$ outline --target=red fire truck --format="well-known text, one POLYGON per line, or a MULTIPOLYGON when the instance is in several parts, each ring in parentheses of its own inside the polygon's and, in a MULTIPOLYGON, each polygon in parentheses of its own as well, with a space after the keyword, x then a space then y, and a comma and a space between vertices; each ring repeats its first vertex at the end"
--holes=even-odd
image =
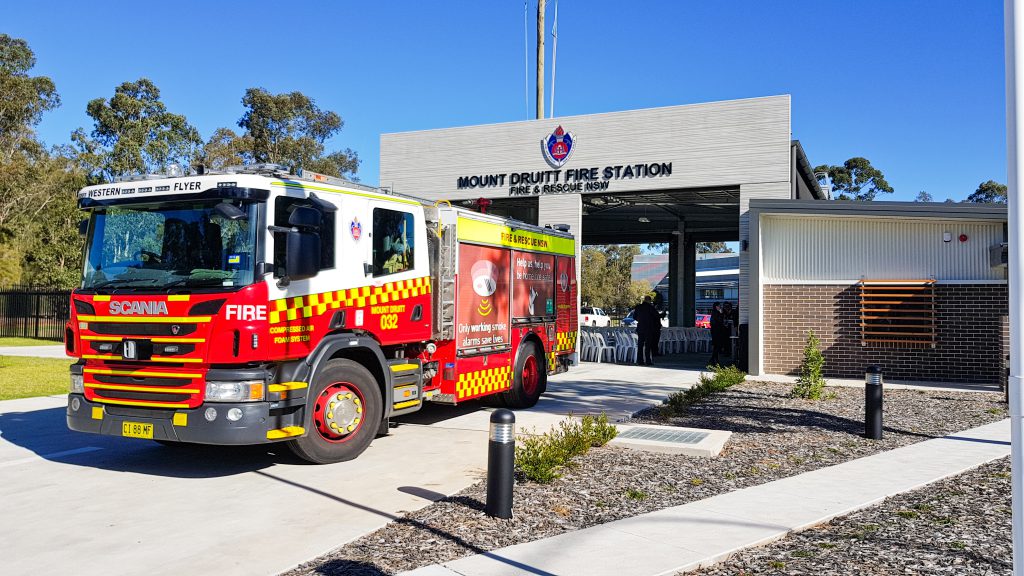
POLYGON ((67 421, 72 430, 174 443, 241 444, 284 442, 300 457, 318 463, 344 461, 358 456, 378 434, 386 434, 390 418, 419 410, 426 401, 453 405, 476 397, 514 408, 531 408, 546 389, 547 375, 565 371, 573 361, 578 321, 574 238, 561 226, 543 228, 447 205, 436 205, 317 174, 264 165, 189 176, 141 178, 83 188, 78 203, 88 214, 83 282, 72 296, 71 319, 66 328, 66 351, 81 360, 72 366, 67 421))

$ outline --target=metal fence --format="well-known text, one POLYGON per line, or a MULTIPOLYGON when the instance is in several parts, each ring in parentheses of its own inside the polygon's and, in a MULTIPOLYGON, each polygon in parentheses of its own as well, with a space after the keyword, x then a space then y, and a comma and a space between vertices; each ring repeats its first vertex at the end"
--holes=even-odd
POLYGON ((63 341, 65 326, 70 314, 70 290, 24 286, 0 287, 0 337, 23 337, 59 341, 63 341))

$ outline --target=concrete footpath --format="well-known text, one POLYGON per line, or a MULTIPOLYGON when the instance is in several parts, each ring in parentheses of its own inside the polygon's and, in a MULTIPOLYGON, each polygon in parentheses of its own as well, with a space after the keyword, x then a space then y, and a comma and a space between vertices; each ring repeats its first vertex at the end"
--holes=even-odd
POLYGON ((68 360, 69 364, 75 360, 67 356, 64 345, 40 345, 38 346, 0 346, 0 356, 20 356, 64 359, 68 360))
POLYGON ((647 514, 407 572, 401 576, 581 575, 592 576, 645 576, 668 575, 720 562, 741 549, 761 545, 882 501, 889 496, 906 492, 1009 455, 1010 424, 1008 419, 940 438, 929 440, 822 469, 647 514))

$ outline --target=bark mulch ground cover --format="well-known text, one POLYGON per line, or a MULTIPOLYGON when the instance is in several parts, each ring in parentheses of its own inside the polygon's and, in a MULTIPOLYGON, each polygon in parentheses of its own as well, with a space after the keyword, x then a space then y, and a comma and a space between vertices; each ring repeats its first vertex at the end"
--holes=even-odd
POLYGON ((492 519, 482 512, 487 488, 479 482, 457 494, 431 504, 287 573, 287 576, 328 575, 372 576, 395 573, 546 537, 697 500, 767 482, 985 424, 1007 417, 1001 394, 906 390, 885 391, 885 438, 879 442, 863 438, 863 390, 858 388, 828 388, 829 399, 814 401, 790 398, 787 384, 745 382, 690 408, 685 415, 660 421, 654 408, 634 415, 634 420, 679 426, 726 430, 733 433, 721 455, 712 459, 642 452, 608 446, 591 450, 550 484, 516 482, 513 520, 492 519))
POLYGON ((782 575, 846 576, 853 574, 888 575, 916 575, 999 576, 1012 574, 1010 460, 1005 458, 923 488, 887 499, 883 503, 834 520, 826 524, 794 534, 766 546, 742 551, 722 564, 685 574, 695 576, 782 575))

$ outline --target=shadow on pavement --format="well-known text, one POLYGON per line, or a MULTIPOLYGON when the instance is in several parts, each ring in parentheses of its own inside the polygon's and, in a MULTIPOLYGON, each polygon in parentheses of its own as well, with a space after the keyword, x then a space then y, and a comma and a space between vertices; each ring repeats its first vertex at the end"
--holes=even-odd
POLYGON ((0 413, 0 440, 29 450, 43 459, 64 464, 124 472, 183 478, 207 478, 229 476, 261 469, 280 464, 304 464, 283 445, 231 446, 177 445, 165 446, 152 441, 130 439, 73 432, 66 427, 66 408, 61 407, 23 412, 0 413))
MULTIPOLYGON (((228 476, 264 469, 277 465, 307 465, 281 444, 247 446, 165 445, 150 441, 72 432, 66 427, 66 408, 62 406, 29 411, 0 413, 0 445, 4 442, 26 449, 46 460, 70 465, 159 476, 186 478, 206 478, 228 476)), ((547 392, 536 407, 518 412, 563 415, 579 415, 607 413, 613 420, 629 414, 645 406, 660 403, 670 386, 644 382, 646 368, 636 368, 636 380, 598 379, 595 374, 566 374, 550 379, 547 392)), ((396 424, 433 425, 494 408, 493 402, 473 400, 454 406, 427 404, 421 411, 392 420, 396 424)), ((390 438, 378 437, 374 443, 386 444, 390 438)), ((0 460, 0 467, 11 464, 0 460)))

